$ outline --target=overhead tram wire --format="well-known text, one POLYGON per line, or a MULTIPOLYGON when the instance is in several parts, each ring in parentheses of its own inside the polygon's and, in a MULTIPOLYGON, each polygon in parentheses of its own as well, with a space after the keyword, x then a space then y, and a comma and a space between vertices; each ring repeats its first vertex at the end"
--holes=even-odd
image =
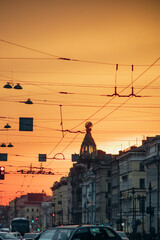
MULTIPOLYGON (((147 85, 142 89, 138 92, 140 92, 141 91, 148 86, 154 81, 158 79, 160 77, 158 76, 157 78, 152 81, 152 82, 147 85)), ((61 140, 60 141, 52 151, 54 151, 56 147, 60 144, 61 140)), ((72 143, 74 139, 73 139, 69 145, 67 147, 72 143)), ((122 106, 119 106, 115 109, 117 109, 122 106)), ((127 102, 129 100, 128 98, 127 102)), ((110 115, 112 113, 111 111, 110 115)), ((100 121, 96 122, 97 123, 100 121)), ((124 103, 123 102, 123 104, 124 104, 124 103)), ((105 115, 105 117, 106 117, 106 116, 105 115)), ((101 118, 101 120, 102 120, 102 119, 101 118)), ((78 135, 78 134, 77 133, 77 135, 78 135)), ((76 138, 76 137, 75 136, 75 138, 76 138)), ((66 149, 66 148, 65 147, 65 149, 66 149)))
MULTIPOLYGON (((75 137, 74 135, 74 137, 69 143, 61 152, 62 153, 71 145, 74 140, 78 137, 79 133, 77 133, 75 137)), ((51 149, 53 150, 48 154, 48 156, 58 147, 56 146, 60 146, 58 145, 60 144, 64 137, 62 137, 62 138, 57 144, 54 148, 55 149, 51 149)), ((52 161, 48 163, 46 167, 47 167, 53 162, 53 158, 52 161)))
MULTIPOLYGON (((128 98, 125 102, 120 105, 115 109, 104 117, 100 119, 100 120, 93 124, 96 124, 103 120, 105 118, 112 114, 114 112, 123 105, 131 99, 132 98, 128 98)), ((77 134, 67 146, 63 149, 62 154, 63 152, 64 151, 71 145, 73 141, 77 138, 78 134, 77 134)), ((150 82, 150 84, 157 80, 160 76, 159 74, 159 76, 150 82)), ((55 147, 52 151, 54 151, 56 149, 56 145, 55 147)), ((47 165, 47 166, 52 163, 52 161, 47 165)), ((57 145, 57 147, 60 143, 60 141, 57 145)), ((144 89, 145 87, 143 89, 138 92, 138 93, 144 89)), ((148 86, 148 85, 149 84, 145 85, 148 86)))
MULTIPOLYGON (((132 98, 127 98, 129 99, 125 99, 127 100, 125 101, 117 107, 112 111, 99 120, 95 123, 93 124, 95 125, 102 121, 103 120, 107 117, 111 115, 111 114, 117 110, 130 100, 132 98)), ((154 79, 148 84, 143 88, 136 93, 138 93, 145 89, 147 86, 151 84, 159 78, 160 78, 160 75, 154 79)))
MULTIPOLYGON (((64 86, 62 87, 66 86, 78 88, 100 88, 105 89, 103 88, 109 89, 114 87, 112 85, 108 85, 104 84, 103 85, 91 84, 85 84, 77 83, 79 84, 73 83, 66 83, 62 82, 64 83, 54 82, 55 83, 51 82, 42 82, 38 81, 37 85, 35 82, 34 84, 30 81, 25 81, 13 78, 14 81, 16 81, 24 83, 31 85, 38 86, 36 85, 41 86, 45 84, 56 87, 59 86, 64 86)), ((11 77, 4 75, 0 74, 1 77, 4 77, 8 79, 8 80, 12 78, 11 77)), ((72 93, 64 92, 64 95, 65 93, 68 94, 73 94, 84 95, 82 92, 82 94, 80 93, 74 93, 74 92, 72 93)), ((156 90, 160 88, 160 86, 154 86, 149 89, 156 89, 156 90)), ((119 88, 124 88, 125 86, 123 85, 119 85, 119 88)), ((93 94, 85 93, 85 95, 92 95, 93 94)), ((141 86, 137 86, 136 88, 138 89, 139 87, 141 90, 141 86)), ((62 94, 63 92, 60 92, 56 91, 56 93, 60 93, 62 94)), ((6 80, 2 80, 0 81, 6 82, 6 80)), ((101 96, 107 96, 105 95, 98 95, 101 96)), ((7 71, 10 72, 12 71, 7 71)), ((16 72, 15 70, 14 72, 16 72)), ((78 74, 80 74, 79 72, 78 74)), ((91 74, 90 72, 89 74, 91 74)), ((50 90, 49 88, 48 90, 50 90)))
POLYGON ((60 117, 61 121, 60 125, 62 129, 62 137, 64 137, 63 123, 62 114, 62 105, 60 105, 60 117))
MULTIPOLYGON (((75 59, 67 57, 63 57, 59 56, 49 53, 39 50, 25 46, 20 44, 14 43, 13 42, 2 39, 0 39, 0 41, 8 44, 16 46, 22 48, 32 51, 46 55, 53 57, 55 58, 53 59, 68 61, 81 62, 85 63, 98 64, 110 65, 114 66, 116 64, 112 63, 102 62, 97 61, 83 60, 79 59, 75 59)), ((128 64, 118 64, 121 66, 131 66, 128 64)), ((138 65, 133 64, 136 66, 148 66, 150 65, 145 65, 143 64, 140 65, 136 64, 138 65)), ((16 59, 15 57, 14 60, 16 59)), ((8 57, 7 59, 9 59, 8 57)))
MULTIPOLYGON (((78 61, 80 60, 65 58, 59 58, 59 60, 65 60, 74 61, 78 61)), ((13 43, 2 40, 0 40, 1 41, 3 41, 17 46, 22 47, 24 47, 17 44, 13 44, 13 43)), ((100 110, 96 111, 96 113, 92 114, 93 115, 86 120, 88 120, 89 119, 98 112, 104 107, 100 108, 100 110)), ((134 81, 134 82, 141 76, 145 73, 144 72, 135 80, 134 81)), ((150 66, 149 67, 145 72, 153 65, 155 64, 155 63, 150 66)), ((26 49, 32 50, 34 49, 28 48, 26 49)), ((122 93, 127 87, 121 91, 122 93)), ((44 52, 41 52, 40 50, 40 52, 44 54, 44 52)), ((105 107, 108 103, 104 105, 105 107)), ((92 63, 96 63, 94 62, 89 62, 92 63)), ((79 124, 78 127, 80 125, 83 123, 79 124)), ((75 127, 73 128, 76 128, 78 126, 75 127)), ((89 61, 84 61, 87 62, 89 61)), ((156 60, 155 62, 157 62, 156 60)), ((130 87, 130 84, 129 85, 130 87)), ((113 101, 113 98, 112 99, 113 101)))
POLYGON ((23 180, 23 181, 20 187, 16 192, 17 195, 18 192, 22 192, 19 190, 23 188, 26 176, 25 174, 23 180))
POLYGON ((33 180, 34 176, 33 174, 31 177, 31 181, 30 182, 27 186, 21 193, 22 195, 22 193, 27 191, 27 190, 30 186, 33 180))
MULTIPOLYGON (((95 123, 96 124, 103 120, 105 118, 110 115, 123 105, 131 99, 132 98, 128 98, 125 102, 120 105, 115 109, 107 115, 95 123)), ((148 68, 130 84, 127 86, 129 86, 139 79, 144 73, 150 69, 155 62, 159 61, 160 58, 158 58, 153 64, 148 67, 150 68, 148 68)), ((160 77, 160 74, 158 77, 153 80, 142 89, 141 90, 136 93, 139 93, 140 92, 155 81, 160 77)), ((78 135, 78 133, 69 144, 65 147, 63 151, 66 150, 78 135)), ((53 152, 56 148, 61 142, 61 139, 60 141, 51 152, 53 152)), ((98 112, 105 106, 106 106, 106 104, 103 106, 97 111, 96 112, 94 115, 98 112)), ((107 101, 107 105, 111 100, 114 100, 112 99, 116 97, 114 95, 113 97, 108 103, 107 101)), ((89 117, 87 120, 84 121, 86 121, 90 119, 89 117)), ((78 125, 76 126, 78 126, 82 124, 82 123, 78 125)), ((51 163, 52 162, 50 162, 47 166, 51 163)), ((124 91, 123 89, 121 92, 124 91)), ((76 127, 72 128, 73 129, 76 127)))
POLYGON ((36 49, 25 46, 15 43, 1 39, 0 40, 0 41, 8 44, 16 46, 22 48, 36 52, 46 55, 51 56, 57 58, 59 58, 59 56, 44 52, 36 49))
MULTIPOLYGON (((160 57, 158 57, 148 68, 144 71, 134 80, 133 81, 133 82, 129 84, 122 90, 119 92, 121 93, 125 90, 131 85, 139 79, 144 74, 156 63, 160 60, 160 57)), ((83 123, 87 121, 94 116, 99 112, 116 97, 114 95, 111 99, 112 100, 110 100, 105 104, 98 110, 89 117, 80 123, 76 125, 76 126, 71 129, 72 130, 83 124, 83 123)))
MULTIPOLYGON (((133 82, 137 81, 142 75, 146 72, 158 61, 159 61, 160 58, 158 58, 155 62, 148 67, 144 72, 141 72, 143 73, 139 75, 132 83, 133 85, 133 82)), ((97 111, 96 112, 96 113, 92 114, 92 116, 94 115, 98 112, 112 100, 113 100, 114 96, 112 99, 103 106, 97 111)), ((63 139, 63 137, 57 144, 54 148, 49 154, 51 154, 61 142, 63 139)), ((129 88, 127 87, 131 85, 130 83, 126 88, 121 91, 122 92, 127 88, 129 88)), ((119 108, 121 108, 119 107, 123 104, 121 104, 121 105, 116 108, 114 111, 115 111, 119 108)), ((68 146, 67 144, 67 147, 65 149, 72 143, 75 138, 74 138, 68 146)), ((129 99, 123 103, 124 104, 128 101, 129 101, 130 97, 129 99)), ((101 118, 101 122, 105 117, 106 119, 106 116, 102 119, 101 118)), ((152 81, 152 82, 156 80, 157 78, 152 81)), ((144 88, 143 89, 139 91, 139 92, 143 90, 144 88)), ((99 121, 96 122, 96 123, 97 124, 99 121)), ((82 124, 82 123, 78 125, 78 126, 82 124)), ((148 83, 147 87, 149 85, 148 83)), ((88 117, 87 121, 89 119, 88 117)), ((75 135, 78 136, 78 135, 79 134, 75 135)), ((113 111, 110 113, 111 114, 113 111)))

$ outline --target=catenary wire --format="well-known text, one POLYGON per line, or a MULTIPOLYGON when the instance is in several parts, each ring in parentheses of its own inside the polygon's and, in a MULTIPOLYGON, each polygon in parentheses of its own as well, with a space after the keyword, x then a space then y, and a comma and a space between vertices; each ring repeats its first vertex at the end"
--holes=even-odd
MULTIPOLYGON (((104 62, 94 61, 75 59, 67 57, 63 57, 59 56, 49 53, 39 50, 25 46, 21 45, 22 44, 13 43, 13 42, 2 39, 0 39, 0 41, 8 44, 16 46, 22 48, 33 51, 39 53, 50 56, 56 58, 57 58, 57 60, 71 61, 82 62, 86 63, 99 64, 111 65, 115 65, 115 63, 110 63, 104 62)), ((125 66, 131 66, 128 64, 120 64, 118 65, 125 66)), ((136 66, 149 66, 147 65, 139 65, 133 64, 136 66)))
MULTIPOLYGON (((114 96, 110 99, 112 100, 110 100, 99 109, 95 112, 89 117, 82 122, 77 125, 70 130, 72 130, 83 124, 86 120, 87 121, 94 116, 99 112, 107 105, 116 97, 114 96)), ((135 82, 144 74, 157 62, 160 60, 160 57, 158 58, 144 71, 134 80, 133 79, 133 83, 128 84, 124 89, 119 92, 121 93, 135 82)))

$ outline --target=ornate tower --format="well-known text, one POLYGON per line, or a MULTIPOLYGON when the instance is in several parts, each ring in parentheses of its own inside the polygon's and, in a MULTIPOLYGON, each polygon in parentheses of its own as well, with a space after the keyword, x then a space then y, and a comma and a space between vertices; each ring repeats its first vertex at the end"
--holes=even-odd
POLYGON ((80 154, 80 159, 83 160, 92 159, 92 160, 96 158, 96 145, 93 138, 92 137, 91 133, 92 127, 93 126, 91 122, 86 122, 85 126, 86 130, 86 133, 83 141, 81 145, 80 154))

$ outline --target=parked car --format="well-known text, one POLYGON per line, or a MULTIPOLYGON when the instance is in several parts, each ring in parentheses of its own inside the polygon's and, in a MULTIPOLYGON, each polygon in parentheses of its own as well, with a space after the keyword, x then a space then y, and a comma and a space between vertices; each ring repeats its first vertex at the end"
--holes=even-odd
POLYGON ((10 232, 10 234, 11 234, 17 238, 21 240, 23 239, 20 233, 18 232, 10 232))
POLYGON ((10 229, 5 227, 6 228, 1 228, 0 231, 6 232, 10 232, 10 229))
POLYGON ((37 240, 122 240, 122 238, 111 228, 107 226, 89 225, 84 225, 76 226, 70 225, 72 226, 65 226, 55 227, 51 229, 48 229, 40 234, 36 239, 37 240))
POLYGON ((4 231, 0 232, 0 240, 20 240, 18 238, 7 232, 2 232, 4 231))
POLYGON ((129 240, 129 238, 127 237, 125 232, 121 231, 116 231, 120 237, 124 240, 129 240))
POLYGON ((23 240, 33 240, 41 233, 31 232, 29 233, 25 233, 23 238, 25 239, 23 240))

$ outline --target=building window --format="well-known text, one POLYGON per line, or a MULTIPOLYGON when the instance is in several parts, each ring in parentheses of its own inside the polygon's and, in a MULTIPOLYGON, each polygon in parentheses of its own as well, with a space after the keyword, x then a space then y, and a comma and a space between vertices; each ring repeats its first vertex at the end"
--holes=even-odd
POLYGON ((37 212, 39 212, 39 209, 37 209, 37 212))
POLYGON ((139 166, 139 171, 145 171, 145 168, 143 163, 140 163, 139 166))
POLYGON ((108 206, 111 206, 111 200, 112 199, 108 198, 108 206))
POLYGON ((110 194, 111 190, 111 183, 108 183, 108 191, 110 194))
POLYGON ((29 220, 29 216, 27 216, 27 220, 29 220))
POLYGON ((128 175, 126 175, 122 176, 123 183, 124 181, 125 183, 128 179, 128 175))
POLYGON ((34 212, 34 209, 32 209, 32 212, 34 212))
POLYGON ((27 207, 27 212, 29 212, 29 209, 27 207))
POLYGON ((143 213, 145 212, 145 198, 143 197, 141 197, 139 201, 139 211, 143 213))
POLYGON ((141 189, 145 189, 145 179, 140 179, 139 182, 140 180, 139 184, 140 182, 140 187, 141 189))
POLYGON ((111 175, 111 170, 108 170, 108 177, 112 176, 111 175))

